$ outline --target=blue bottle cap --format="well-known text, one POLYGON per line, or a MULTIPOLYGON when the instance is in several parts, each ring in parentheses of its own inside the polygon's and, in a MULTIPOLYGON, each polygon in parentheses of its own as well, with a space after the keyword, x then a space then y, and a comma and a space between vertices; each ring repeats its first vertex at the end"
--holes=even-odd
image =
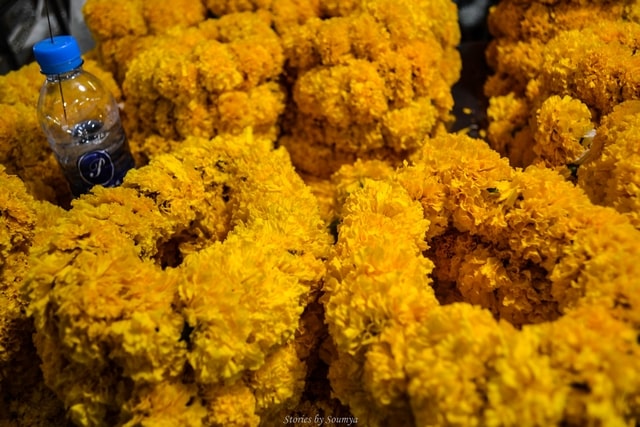
POLYGON ((39 65, 43 74, 60 74, 68 72, 82 65, 83 61, 81 56, 81 52, 77 42, 73 36, 65 35, 45 39, 37 43, 33 46, 33 50, 35 58, 39 65))

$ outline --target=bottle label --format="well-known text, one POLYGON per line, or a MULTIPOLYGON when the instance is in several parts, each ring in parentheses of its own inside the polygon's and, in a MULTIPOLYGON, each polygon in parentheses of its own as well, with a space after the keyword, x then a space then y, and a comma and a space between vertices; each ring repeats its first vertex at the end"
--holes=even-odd
POLYGON ((114 164, 110 156, 106 151, 100 150, 86 153, 78 158, 77 165, 78 170, 81 177, 86 183, 93 185, 99 185, 108 186, 114 178, 115 169, 114 164))

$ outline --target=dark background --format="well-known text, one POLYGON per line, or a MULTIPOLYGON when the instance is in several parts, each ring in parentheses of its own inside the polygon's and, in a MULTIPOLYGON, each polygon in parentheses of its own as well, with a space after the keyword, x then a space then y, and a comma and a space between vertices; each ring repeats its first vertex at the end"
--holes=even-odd
POLYGON ((49 33, 46 15, 46 6, 49 6, 52 30, 54 34, 70 34, 69 10, 70 0, 48 0, 48 4, 43 0, 0 0, 0 74, 16 69, 32 60, 31 49, 34 43, 46 37, 49 33))

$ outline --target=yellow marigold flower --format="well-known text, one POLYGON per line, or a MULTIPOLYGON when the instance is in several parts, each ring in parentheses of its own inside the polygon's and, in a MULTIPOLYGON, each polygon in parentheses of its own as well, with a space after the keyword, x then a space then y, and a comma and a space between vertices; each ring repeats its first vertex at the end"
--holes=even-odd
POLYGON ((546 42, 560 32, 572 29, 580 29, 593 24, 593 17, 598 16, 599 20, 614 21, 628 14, 629 5, 624 3, 603 1, 535 1, 526 3, 515 0, 506 0, 491 9, 488 22, 491 33, 497 37, 514 41, 536 39, 546 42))
POLYGON ((92 0, 85 3, 83 7, 83 12, 85 21, 92 32, 99 39, 105 39, 130 35, 140 36, 145 35, 148 31, 142 12, 142 1, 126 1, 110 2, 102 0, 92 0))
POLYGON ((420 322, 437 303, 429 284, 428 274, 433 265, 426 259, 415 255, 425 249, 424 234, 429 222, 422 219, 421 206, 412 201, 401 187, 380 181, 364 180, 361 188, 354 191, 343 208, 343 218, 339 228, 339 237, 335 254, 329 265, 330 274, 325 284, 325 314, 337 353, 331 362, 329 376, 340 399, 350 406, 351 411, 370 425, 377 425, 371 405, 381 411, 383 420, 387 415, 386 406, 396 407, 402 399, 405 376, 393 371, 398 367, 386 354, 388 344, 392 347, 399 334, 387 334, 394 327, 405 327, 415 322, 420 322), (377 371, 387 362, 392 363, 387 371, 377 371), (370 401, 365 393, 372 393, 376 398, 370 401), (363 362, 367 368, 364 373, 360 367, 363 362), (391 244, 392 236, 399 238, 391 244), (376 351, 383 351, 377 358, 376 351), (362 357, 367 354, 367 363, 362 357))
POLYGON ((148 164, 153 157, 159 154, 174 152, 181 145, 181 141, 175 141, 177 140, 163 138, 158 135, 153 135, 146 138, 140 139, 135 139, 134 143, 131 144, 131 150, 138 166, 144 166, 148 164))
POLYGON ((234 0, 221 2, 213 0, 205 0, 204 3, 209 11, 215 16, 219 17, 225 15, 240 12, 256 12, 266 14, 269 20, 272 20, 276 30, 280 33, 288 31, 290 28, 303 23, 310 18, 321 16, 320 7, 320 0, 306 0, 302 1, 294 0, 234 0))
POLYGON ((246 426, 251 427, 257 427, 260 423, 260 417, 255 414, 256 399, 250 388, 241 381, 238 381, 230 385, 225 385, 205 386, 202 394, 207 404, 207 416, 205 419, 205 425, 240 427, 246 426))
POLYGON ((9 363, 17 357, 27 344, 25 338, 30 332, 30 327, 24 312, 26 303, 19 289, 19 285, 28 268, 27 258, 30 246, 34 238, 37 217, 35 211, 35 203, 26 191, 24 185, 17 177, 8 175, 5 171, 4 167, 0 166, 0 181, 4 190, 0 196, 0 351, 0 381, 3 381, 10 376, 9 363))
POLYGON ((335 190, 334 186, 330 180, 322 179, 308 176, 303 174, 302 177, 316 199, 317 199, 320 209, 321 216, 327 225, 330 225, 337 217, 335 210, 336 209, 335 196, 335 190))
POLYGON ((362 0, 361 7, 385 23, 386 27, 393 41, 401 42, 405 40, 430 40, 433 36, 443 47, 454 46, 459 42, 460 30, 457 21, 457 8, 450 1, 421 1, 400 3, 389 0, 380 1, 376 0, 362 0))
POLYGON ((173 2, 170 7, 166 2, 158 1, 143 1, 139 0, 129 1, 115 1, 109 2, 102 0, 88 0, 83 7, 83 14, 88 27, 97 38, 98 42, 109 39, 124 37, 129 35, 140 36, 151 34, 161 33, 174 26, 189 26, 197 24, 205 19, 205 10, 201 1, 191 2, 187 1, 173 2))
POLYGON ((254 390, 256 398, 256 412, 260 415, 262 424, 282 422, 282 414, 291 412, 297 405, 305 384, 305 378, 307 374, 307 366, 298 357, 295 345, 288 345, 281 348, 269 357, 263 366, 252 375, 248 385, 254 390))
MULTIPOLYGON (((491 43, 487 52, 489 62, 495 73, 485 84, 485 93, 491 97, 489 115, 496 122, 490 122, 488 135, 492 146, 509 157, 514 165, 523 167, 541 160, 549 165, 561 166, 564 156, 574 157, 566 161, 577 167, 593 157, 572 140, 581 139, 580 130, 588 127, 585 120, 592 120, 594 124, 588 131, 597 128, 602 117, 610 113, 617 104, 638 98, 638 84, 635 80, 637 64, 635 54, 640 24, 633 17, 633 5, 617 2, 533 2, 527 4, 510 0, 502 2, 492 10, 489 20, 491 30, 496 37, 491 43), (556 103, 555 97, 569 97, 585 105, 580 110, 571 112, 564 121, 541 122, 538 110, 544 115, 551 103, 556 103), (498 110, 506 95, 522 100, 521 114, 512 122, 498 110), (581 123, 573 126, 571 119, 581 123)), ((587 143, 590 138, 581 140, 587 143)))
POLYGON ((26 65, 18 70, 12 71, 0 77, 0 103, 12 105, 21 104, 25 104, 33 108, 37 105, 40 89, 44 81, 44 77, 40 72, 39 66, 35 61, 30 64, 26 65))
POLYGON ((44 384, 38 365, 32 362, 38 358, 32 343, 33 325, 26 313, 28 303, 21 289, 22 280, 29 270, 28 253, 32 244, 38 241, 49 227, 51 219, 59 215, 61 210, 45 202, 37 202, 29 195, 25 186, 19 178, 7 174, 5 168, 0 165, 0 186, 3 190, 0 195, 0 397, 3 401, 1 415, 3 422, 8 425, 30 425, 43 427, 52 423, 64 423, 64 411, 61 403, 44 384))
POLYGON ((284 124, 285 135, 280 141, 292 153, 293 163, 305 173, 327 178, 343 164, 351 163, 357 158, 387 159, 397 162, 418 148, 424 136, 436 134, 450 117, 449 113, 453 105, 449 88, 459 77, 460 60, 454 48, 460 38, 455 17, 455 5, 448 1, 393 4, 383 0, 375 0, 334 7, 331 3, 325 5, 331 19, 310 19, 302 25, 284 33, 283 42, 285 53, 293 72, 293 107, 284 124), (308 158, 321 159, 314 164, 308 158))
POLYGON ((66 182, 38 122, 35 106, 18 103, 14 105, 0 104, 0 162, 6 167, 9 172, 18 176, 24 181, 30 193, 36 198, 62 204, 71 197, 66 182))
POLYGON ((308 369, 298 358, 294 341, 308 296, 324 275, 323 259, 328 255, 330 239, 311 193, 295 173, 283 148, 274 151, 269 140, 254 140, 249 132, 239 137, 220 137, 213 141, 191 138, 173 153, 154 156, 148 165, 131 171, 120 188, 98 188, 74 201, 71 211, 59 217, 46 237, 39 238, 31 253, 33 264, 26 282, 37 333, 36 342, 46 383, 63 399, 71 419, 78 425, 108 425, 118 418, 123 425, 163 422, 199 425, 199 421, 252 425, 298 403, 308 369), (232 406, 240 396, 254 402, 249 406, 232 406), (130 393, 122 393, 124 383, 134 386, 130 393), (188 410, 171 408, 171 401, 188 410))
POLYGON ((504 96, 494 96, 490 98, 487 113, 489 120, 487 135, 493 149, 509 159, 512 165, 517 166, 523 166, 531 163, 534 156, 532 135, 526 129, 530 109, 529 104, 526 99, 518 97, 512 92, 504 96), (531 135, 531 139, 526 137, 531 135))
MULTIPOLYGON (((413 163, 398 173, 400 182, 407 188, 413 197, 417 197, 426 211, 434 214, 432 222, 444 227, 451 222, 461 231, 473 230, 478 226, 492 229, 504 223, 502 219, 505 207, 504 199, 495 198, 496 203, 488 206, 489 212, 480 214, 483 201, 488 197, 507 194, 509 190, 508 185, 501 191, 493 192, 495 186, 500 185, 500 181, 511 176, 513 172, 505 159, 501 159, 498 153, 467 137, 452 135, 444 135, 439 138, 428 140, 426 145, 412 157, 413 163), (455 207, 446 202, 452 197, 456 198, 455 207), (433 173, 438 170, 439 176, 433 173)), ((426 236, 433 237, 437 236, 429 229, 426 236)), ((443 228, 438 227, 438 231, 442 232, 443 228)), ((431 214, 425 217, 431 220, 431 214)))
POLYGON ((627 101, 615 107, 612 113, 605 117, 598 128, 593 143, 592 150, 596 152, 591 156, 593 161, 587 163, 578 169, 578 183, 587 193, 594 203, 611 206, 629 218, 636 228, 640 228, 638 197, 640 189, 640 181, 638 181, 638 150, 636 130, 640 123, 640 103, 636 101, 627 101))
POLYGON ((486 378, 492 374, 491 364, 503 354, 505 338, 513 334, 515 330, 507 324, 496 322, 488 312, 467 304, 451 304, 437 309, 422 322, 411 327, 405 332, 406 338, 404 351, 406 359, 404 367, 409 382, 407 388, 409 400, 414 413, 415 425, 482 425, 482 413, 485 403, 486 378))
POLYGON ((638 412, 637 339, 639 292, 635 278, 640 252, 638 233, 623 216, 610 209, 592 205, 585 194, 552 170, 539 167, 516 170, 481 142, 458 134, 429 140, 412 161, 387 178, 361 180, 363 187, 350 192, 342 209, 335 254, 330 261, 323 300, 330 334, 336 349, 331 357, 329 377, 335 394, 353 413, 371 425, 385 425, 400 414, 410 412, 416 425, 460 424, 465 425, 549 425, 567 422, 577 425, 611 419, 621 424, 635 421, 638 412), (600 343, 603 328, 618 331, 614 342, 600 343), (428 266, 433 261, 436 266, 414 276, 416 265, 428 266), (375 295, 383 289, 386 304, 380 304, 375 295), (422 202, 415 218, 411 201, 422 202), (409 305, 414 321, 403 322, 409 305), (388 223, 378 216, 383 212, 395 221, 388 223), (404 254, 401 262, 393 253, 398 250, 404 254), (397 205, 404 205, 401 215, 395 214, 397 205))
POLYGON ((387 104, 382 92, 385 83, 378 74, 374 65, 367 61, 356 61, 343 66, 339 66, 311 71, 301 76, 295 88, 294 98, 301 112, 315 118, 324 117, 330 126, 336 126, 345 127, 351 125, 363 124, 375 119, 380 119, 387 110, 387 104), (353 98, 345 97, 345 93, 354 94, 353 98))
POLYGON ((626 423, 628 414, 637 411, 637 404, 632 400, 639 384, 634 357, 638 347, 634 342, 635 334, 629 326, 612 318, 606 309, 595 306, 572 312, 552 323, 523 327, 521 332, 509 336, 505 347, 509 351, 495 365, 495 374, 488 381, 488 397, 492 406, 486 413, 488 425, 516 425, 527 419, 533 424, 556 424, 564 421, 576 425, 592 422, 610 422, 621 425, 626 423), (616 338, 609 340, 601 340, 603 331, 612 331, 616 338))
POLYGON ((97 47, 92 51, 96 56, 100 63, 104 68, 112 73, 116 81, 121 85, 124 80, 130 64, 133 59, 140 53, 151 46, 154 36, 129 36, 122 37, 104 40, 100 41, 97 47))
MULTIPOLYGON (((634 47, 622 43, 618 40, 606 40, 599 36, 599 25, 580 31, 575 30, 562 33, 545 45, 544 59, 541 72, 541 84, 548 93, 568 93, 602 114, 608 114, 616 104, 634 97, 638 87, 633 70, 637 68, 637 61, 633 54, 634 47), (624 75, 622 80, 616 76, 624 75), (570 81, 572 86, 568 91, 570 81)), ((638 34, 640 27, 639 23, 616 23, 630 33, 638 34)))
POLYGON ((122 89, 128 101, 125 106, 127 128, 140 139, 155 134, 171 139, 183 139, 190 135, 209 138, 222 133, 240 133, 245 127, 252 126, 255 131, 275 136, 275 126, 284 108, 284 92, 277 82, 284 60, 279 39, 264 20, 255 14, 244 13, 227 15, 217 20, 204 21, 198 27, 173 29, 152 39, 147 47, 129 63, 122 89))
POLYGON ((148 427, 166 424, 169 421, 178 425, 188 427, 199 427, 204 426, 204 419, 207 413, 198 395, 197 387, 192 384, 188 385, 178 382, 163 382, 154 387, 149 387, 136 392, 136 400, 127 404, 123 410, 127 415, 122 417, 128 421, 120 423, 123 427, 143 426, 148 427))
POLYGON ((142 2, 142 14, 144 17, 150 33, 156 34, 161 33, 174 26, 189 26, 194 25, 204 20, 206 15, 206 10, 200 1, 193 1, 185 0, 169 3, 161 1, 149 1, 142 2))
POLYGON ((334 209, 338 219, 342 216, 340 212, 347 198, 352 192, 356 191, 363 186, 365 180, 380 180, 388 178, 393 174, 394 170, 387 162, 374 160, 363 161, 358 160, 352 164, 345 165, 332 175, 331 182, 333 187, 334 209))
POLYGON ((83 9, 84 18, 96 41, 96 53, 101 62, 116 78, 119 83, 123 82, 131 60, 148 45, 154 35, 164 33, 175 27, 188 27, 196 25, 206 19, 206 9, 200 0, 195 2, 189 1, 174 2, 170 4, 161 1, 151 0, 118 1, 112 2, 101 0, 89 0, 84 4, 83 9))
POLYGON ((485 93, 491 97, 504 96, 512 92, 522 94, 527 86, 528 82, 538 76, 544 60, 544 43, 537 39, 530 39, 517 43, 501 39, 493 39, 487 49, 490 62, 495 71, 485 82, 485 93))
MULTIPOLYGON (((183 269, 183 283, 180 288, 180 297, 183 302, 186 323, 196 326, 191 339, 193 347, 188 360, 195 370, 197 381, 204 383, 214 383, 224 379, 232 379, 245 370, 254 370, 263 365, 269 349, 281 344, 291 336, 304 307, 297 304, 306 288, 293 277, 285 275, 277 269, 262 271, 248 266, 264 265, 270 259, 278 256, 271 251, 281 252, 281 247, 270 249, 274 242, 244 238, 236 240, 229 236, 225 245, 216 245, 187 259, 183 269), (265 249, 253 259, 249 249, 254 244, 262 245, 265 249), (269 316, 265 313, 278 313, 277 317, 269 316), (237 311, 242 307, 246 307, 245 311, 237 311)), ((280 260, 272 261, 286 265, 286 259, 280 260)))
POLYGON ((549 167, 565 166, 577 160, 584 152, 590 148, 587 137, 590 131, 594 130, 594 125, 591 121, 591 113, 586 105, 578 100, 567 97, 552 96, 545 100, 536 113, 536 125, 534 135, 535 143, 533 150, 539 160, 549 167))

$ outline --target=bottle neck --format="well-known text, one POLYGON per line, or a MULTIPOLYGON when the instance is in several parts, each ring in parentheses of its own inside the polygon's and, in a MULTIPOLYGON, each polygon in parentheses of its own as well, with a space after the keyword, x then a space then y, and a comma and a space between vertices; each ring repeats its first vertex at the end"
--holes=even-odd
POLYGON ((45 74, 47 82, 59 82, 71 79, 77 77, 82 71, 82 67, 80 66, 69 71, 59 74, 45 74))

